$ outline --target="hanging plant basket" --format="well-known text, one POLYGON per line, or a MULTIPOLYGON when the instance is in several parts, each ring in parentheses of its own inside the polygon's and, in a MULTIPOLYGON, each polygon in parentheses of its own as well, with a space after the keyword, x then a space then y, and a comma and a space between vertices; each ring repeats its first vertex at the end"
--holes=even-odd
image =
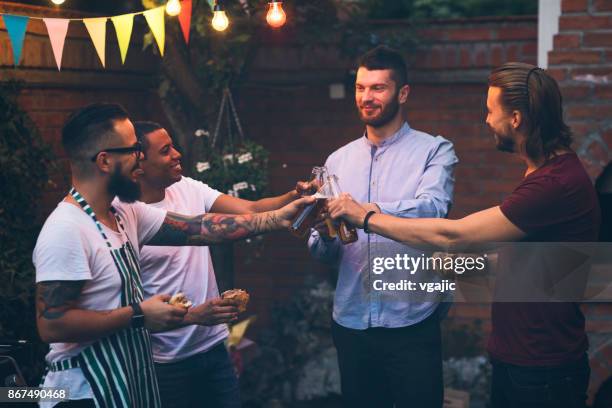
POLYGON ((194 162, 193 177, 226 194, 249 200, 257 200, 264 196, 268 186, 268 161, 269 153, 264 147, 252 141, 246 139, 236 110, 230 90, 226 88, 224 91, 215 130, 213 134, 201 129, 197 130, 194 135, 195 140, 193 148, 194 162))

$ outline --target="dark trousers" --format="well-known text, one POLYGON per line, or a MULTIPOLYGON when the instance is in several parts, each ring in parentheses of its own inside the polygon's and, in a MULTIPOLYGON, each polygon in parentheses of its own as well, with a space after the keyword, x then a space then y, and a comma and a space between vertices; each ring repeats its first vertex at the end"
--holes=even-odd
POLYGON ((405 407, 416 408, 441 408, 443 401, 443 389, 441 347, 440 324, 438 316, 434 314, 416 325, 400 328, 372 328, 364 330, 349 329, 332 322, 332 335, 338 354, 343 402, 346 407, 355 408, 361 407, 368 408, 405 407))
POLYGON ((200 353, 175 363, 155 364, 162 404, 162 408, 174 407, 179 408, 211 407, 218 408, 236 408, 240 406, 239 386, 235 371, 225 347, 222 343, 203 353, 200 353))
POLYGON ((590 373, 587 354, 577 362, 561 366, 549 367, 529 367, 519 366, 493 361, 492 386, 491 404, 493 408, 584 408, 586 399, 590 373))
POLYGON ((80 400, 72 400, 61 402, 55 405, 54 408, 95 408, 95 403, 93 399, 84 399, 80 400))

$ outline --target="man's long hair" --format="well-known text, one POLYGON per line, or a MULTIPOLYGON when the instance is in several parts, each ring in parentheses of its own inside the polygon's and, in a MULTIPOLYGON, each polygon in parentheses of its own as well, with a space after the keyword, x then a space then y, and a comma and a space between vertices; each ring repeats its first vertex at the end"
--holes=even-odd
POLYGON ((489 76, 488 82, 489 86, 501 88, 502 107, 509 112, 516 110, 522 113, 527 136, 523 148, 528 157, 533 160, 548 160, 559 148, 570 148, 572 141, 572 132, 563 119, 563 112, 562 97, 557 82, 551 76, 541 69, 529 64, 514 62, 509 62, 493 70, 489 76))

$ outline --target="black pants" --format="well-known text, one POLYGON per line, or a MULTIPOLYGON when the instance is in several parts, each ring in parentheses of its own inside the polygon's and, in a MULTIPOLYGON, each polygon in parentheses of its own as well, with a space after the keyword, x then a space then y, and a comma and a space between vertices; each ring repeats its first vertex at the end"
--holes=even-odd
POLYGON ((443 401, 443 389, 441 347, 440 324, 438 316, 434 314, 416 325, 400 328, 372 328, 364 330, 349 329, 332 322, 332 336, 337 349, 344 406, 352 408, 364 407, 370 408, 401 407, 420 408, 441 408, 443 401))
POLYGON ((155 364, 162 404, 162 408, 187 408, 204 407, 227 408, 237 408, 241 406, 238 380, 234 368, 224 344, 220 343, 209 350, 195 355, 175 363, 155 364))
POLYGON ((81 400, 72 400, 61 402, 57 404, 56 404, 54 408, 95 408, 95 403, 93 399, 83 399, 81 400))
POLYGON ((517 366, 493 361, 491 408, 585 408, 590 372, 587 355, 577 362, 561 366, 549 367, 529 367, 517 366))

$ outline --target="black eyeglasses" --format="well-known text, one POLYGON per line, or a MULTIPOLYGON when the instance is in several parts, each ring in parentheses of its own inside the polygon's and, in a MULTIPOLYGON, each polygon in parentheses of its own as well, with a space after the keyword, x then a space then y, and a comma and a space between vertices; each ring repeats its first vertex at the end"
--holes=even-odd
POLYGON ((143 151, 141 142, 136 142, 133 146, 125 147, 114 148, 110 148, 104 149, 98 152, 93 156, 91 157, 91 161, 94 162, 96 161, 98 155, 103 152, 112 153, 118 153, 122 154, 137 153, 137 159, 139 159, 142 152, 143 151))

